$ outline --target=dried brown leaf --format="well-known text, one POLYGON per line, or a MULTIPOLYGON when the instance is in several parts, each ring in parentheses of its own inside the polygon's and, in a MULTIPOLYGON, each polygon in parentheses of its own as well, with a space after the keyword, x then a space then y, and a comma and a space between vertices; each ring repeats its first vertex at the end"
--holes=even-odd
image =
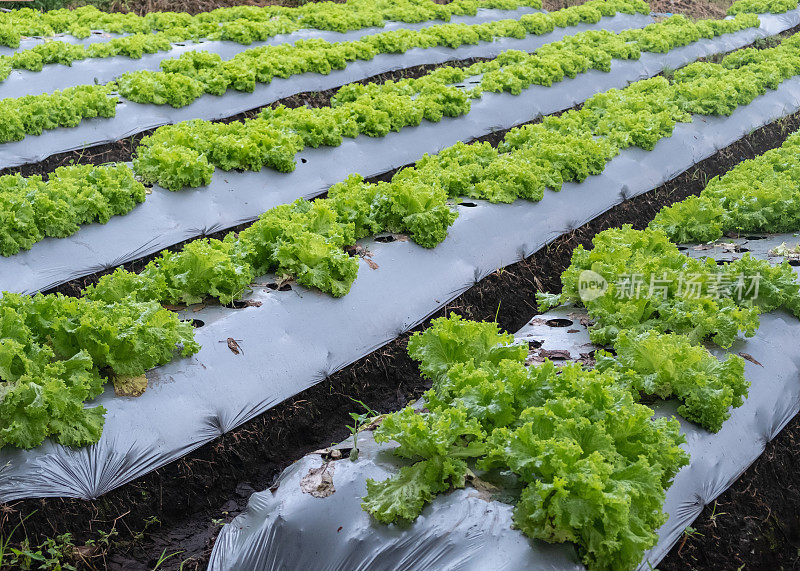
POLYGON ((231 337, 226 339, 228 348, 236 355, 244 354, 243 350, 235 339, 231 337))
POLYGON ((594 321, 586 313, 582 312, 575 311, 568 314, 571 319, 576 320, 584 327, 588 327, 594 324, 594 321))
POLYGON ((148 382, 146 376, 144 374, 137 376, 114 376, 113 381, 114 388, 116 396, 139 397, 144 393, 147 387, 148 382))
POLYGON ((342 458, 342 451, 336 448, 328 447, 329 448, 320 449, 311 453, 316 454, 322 456, 323 459, 327 461, 334 460, 338 460, 342 458))
POLYGON ((749 354, 744 352, 740 352, 737 354, 746 360, 751 362, 759 366, 763 367, 763 365, 753 357, 749 354))
POLYGON ((300 482, 300 487, 303 492, 311 495, 317 498, 323 498, 328 497, 336 492, 333 479, 334 464, 327 462, 317 468, 311 468, 308 473, 304 476, 300 482))
POLYGON ((371 431, 378 427, 384 420, 387 416, 386 414, 382 414, 371 419, 369 423, 368 423, 361 428, 362 431, 371 431))
POLYGON ((474 488, 475 492, 470 494, 471 497, 476 497, 487 502, 493 501, 500 490, 498 487, 490 483, 475 476, 470 478, 470 485, 474 488))

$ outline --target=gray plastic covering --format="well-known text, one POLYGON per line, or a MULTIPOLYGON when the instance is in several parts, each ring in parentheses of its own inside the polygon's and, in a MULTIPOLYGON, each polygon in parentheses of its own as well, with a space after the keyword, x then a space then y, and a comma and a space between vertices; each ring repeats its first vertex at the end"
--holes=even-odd
POLYGON ((334 449, 345 449, 345 459, 327 462, 320 454, 307 455, 284 471, 272 489, 252 494, 245 512, 223 528, 215 541, 208 570, 297 570, 354 571, 382 569, 403 570, 522 570, 575 571, 583 569, 574 546, 566 544, 552 545, 525 537, 521 532, 511 529, 513 506, 490 500, 471 487, 435 498, 414 523, 405 528, 376 524, 359 505, 366 492, 366 478, 383 481, 396 473, 404 464, 391 454, 392 445, 377 445, 370 432, 361 432, 358 438, 359 459, 355 463, 346 458, 353 441, 347 440, 334 449), (300 481, 313 472, 322 472, 332 479, 335 490, 329 497, 316 497, 302 491, 300 481))
MULTIPOLYGON (((83 120, 77 127, 48 130, 37 136, 28 136, 24 140, 0 145, 0 169, 39 161, 53 154, 119 140, 136 133, 160 126, 192 119, 214 120, 232 116, 273 102, 292 95, 308 91, 322 91, 387 72, 423 64, 434 64, 477 57, 494 57, 509 49, 532 51, 546 44, 589 29, 607 29, 614 31, 645 26, 653 21, 649 16, 620 14, 593 25, 582 24, 567 28, 559 28, 550 33, 542 35, 530 35, 523 39, 503 38, 493 42, 482 42, 457 48, 414 48, 402 54, 381 54, 368 61, 354 61, 342 70, 334 70, 330 74, 304 73, 285 78, 275 78, 268 84, 257 84, 252 94, 231 90, 223 96, 204 95, 189 105, 177 109, 167 105, 141 104, 125 100, 118 103, 115 117, 83 120)), ((33 89, 38 92, 52 90, 53 74, 28 74, 32 77, 19 80, 19 85, 25 89, 33 89)), ((109 60, 108 80, 119 73, 109 60)), ((86 76, 72 84, 92 84, 93 78, 86 76)), ((753 39, 761 36, 755 29, 744 35, 753 39)), ((99 65, 93 62, 88 71, 93 74, 99 65)))
MULTIPOLYGON (((231 42, 219 42, 230 44, 230 54, 233 55, 244 49, 265 45, 274 45, 291 42, 301 39, 323 39, 329 41, 346 41, 377 33, 399 29, 409 29, 416 30, 447 23, 455 23, 475 24, 498 19, 515 18, 528 13, 545 12, 548 11, 522 6, 512 10, 479 8, 474 16, 466 15, 455 15, 447 22, 440 20, 430 20, 414 23, 387 20, 383 27, 375 26, 342 32, 314 29, 304 29, 284 34, 278 34, 263 42, 254 42, 248 45, 231 42)), ((73 44, 87 44, 103 42, 130 35, 126 33, 110 33, 100 30, 93 30, 88 38, 78 38, 65 33, 47 37, 35 36, 21 39, 19 48, 0 46, 0 55, 10 55, 16 52, 32 48, 39 44, 55 40, 73 44)), ((199 44, 213 41, 200 39, 196 41, 178 42, 174 45, 179 47, 186 43, 199 44)))
MULTIPOLYGON (((47 239, 12 257, 0 258, 0 291, 33 292, 49 288, 72 279, 116 266, 188 239, 226 229, 253 219, 271 207, 302 197, 309 198, 325 192, 332 185, 354 172, 370 177, 418 160, 425 152, 434 153, 461 140, 467 140, 528 121, 535 117, 572 107, 596 93, 657 74, 666 67, 674 69, 700 57, 750 43, 759 30, 746 30, 741 33, 703 41, 662 54, 643 54, 639 61, 613 61, 610 74, 593 70, 549 87, 533 86, 519 95, 487 93, 479 100, 474 100, 469 114, 458 118, 446 118, 437 124, 426 122, 380 138, 362 137, 345 140, 341 147, 308 149, 298 154, 297 169, 287 175, 267 168, 258 173, 216 171, 210 187, 172 192, 156 187, 144 203, 125 216, 116 217, 105 225, 95 224, 85 226, 73 236, 62 239, 47 239)), ((759 110, 748 117, 747 128, 754 128, 796 109, 794 99, 800 83, 794 80, 782 85, 779 91, 768 94, 755 106, 771 110, 762 116, 759 110)), ((724 133, 726 140, 735 133, 724 133)))
MULTIPOLYGON (((761 315, 761 325, 755 337, 746 341, 739 341, 730 348, 730 352, 751 355, 761 366, 745 361, 745 374, 751 385, 748 398, 742 407, 735 410, 720 432, 714 435, 681 419, 682 431, 687 437, 687 449, 692 457, 690 465, 681 470, 667 494, 665 510, 670 516, 668 521, 659 531, 659 543, 646 554, 639 571, 651 570, 666 555, 704 508, 730 487, 749 466, 762 454, 767 443, 774 439, 800 410, 800 345, 796 342, 800 332, 797 319, 784 311, 761 315)), ((782 257, 771 255, 770 250, 785 242, 789 247, 798 244, 798 233, 777 235, 759 234, 721 240, 714 244, 686 245, 684 253, 692 257, 731 261, 738 259, 747 251, 756 258, 767 259, 773 264, 782 262, 782 257)), ((677 403, 669 402, 658 408, 659 415, 677 415, 677 403)), ((800 275, 800 267, 794 266, 795 275, 800 275)))
POLYGON ((361 259, 359 274, 349 294, 339 299, 293 285, 291 291, 276 291, 267 287, 270 275, 258 280, 249 298, 262 304, 235 311, 218 306, 190 308, 183 317, 205 322, 195 333, 202 350, 191 358, 180 359, 148 372, 148 390, 139 398, 117 398, 110 387, 94 401, 108 409, 103 435, 97 444, 79 449, 65 448, 50 442, 29 451, 0 450, 0 503, 27 497, 63 496, 93 498, 176 459, 244 423, 406 332, 490 273, 532 254, 559 236, 577 228, 622 201, 660 186, 697 162, 744 136, 755 128, 800 108, 800 79, 794 79, 726 117, 702 117, 689 124, 677 124, 673 136, 660 141, 653 152, 625 149, 609 163, 603 174, 565 185, 560 193, 548 191, 540 203, 518 201, 512 204, 463 203, 457 207, 460 214, 443 243, 429 251, 403 239, 388 243, 366 240, 362 243, 371 254, 369 264, 361 259), (244 351, 239 356, 232 353, 224 341, 232 336, 244 351))
MULTIPOLYGON (((186 107, 177 109, 164 105, 139 104, 122 100, 113 119, 97 118, 83 121, 78 127, 49 130, 36 137, 30 136, 22 141, 0 145, 0 169, 36 162, 54 154, 115 141, 151 128, 195 118, 212 120, 231 116, 304 91, 318 91, 333 88, 379 74, 422 64, 433 64, 476 57, 494 57, 509 49, 532 51, 543 45, 586 30, 601 29, 618 32, 627 29, 643 27, 653 21, 651 16, 619 14, 592 25, 584 24, 568 28, 559 28, 548 34, 520 39, 507 38, 456 48, 415 48, 403 54, 381 54, 369 61, 352 62, 345 70, 335 70, 328 74, 307 73, 286 78, 275 78, 269 85, 258 84, 253 93, 231 91, 223 96, 205 95, 186 107)), ((106 82, 119 75, 123 58, 78 61, 70 68, 56 66, 47 73, 21 72, 0 85, 0 98, 45 92, 74 85, 106 82)), ((676 54, 697 53, 695 57, 734 50, 761 38, 779 33, 800 23, 800 8, 780 15, 762 15, 760 28, 745 30, 719 38, 697 42, 684 51, 672 50, 676 54)), ((229 56, 233 55, 232 48, 241 46, 224 42, 205 42, 200 47, 229 56)), ((671 65, 682 65, 684 58, 673 54, 666 57, 671 65)), ((181 48, 176 47, 174 57, 185 51, 198 49, 197 45, 188 45, 181 48)), ((145 69, 158 69, 157 61, 145 69)), ((490 10, 481 17, 488 21, 490 10)), ((137 61, 160 57, 156 54, 137 61)))
MULTIPOLYGON (((546 569, 561 570, 582 569, 573 544, 551 544, 527 538, 511 526, 512 507, 470 487, 437 497, 407 529, 375 523, 359 506, 366 491, 366 478, 381 481, 395 474, 404 463, 391 454, 394 444, 377 445, 369 432, 361 432, 358 439, 359 457, 357 462, 314 453, 289 466, 270 489, 252 495, 244 512, 223 528, 216 541, 208 568, 217 571, 239 569, 288 571, 315 568, 323 556, 326 570, 387 569, 546 569), (325 472, 335 491, 324 497, 312 496, 309 474, 319 477, 325 472)), ((659 530, 659 543, 644 557, 640 570, 653 569, 702 510, 737 479, 800 408, 800 349, 794 340, 800 333, 800 321, 785 312, 762 315, 762 324, 754 338, 737 341, 731 351, 747 353, 764 366, 746 362, 746 378, 752 383, 749 397, 716 435, 680 419, 692 462, 678 473, 664 504, 670 520, 659 530)), ((541 350, 568 350, 573 361, 595 349, 581 320, 582 311, 562 307, 534 319, 514 336, 520 342, 541 341, 541 350), (547 324, 553 319, 562 320, 563 328, 547 324)), ((677 401, 656 404, 656 416, 677 416, 677 401)), ((352 449, 352 438, 334 448, 352 449)))
MULTIPOLYGON (((191 41, 175 43, 171 50, 148 54, 139 59, 118 56, 106 58, 91 58, 73 62, 71 66, 47 64, 42 71, 14 70, 7 79, 0 83, 0 98, 16 97, 51 92, 73 86, 109 82, 123 73, 138 70, 158 70, 161 61, 178 57, 187 52, 201 50, 218 54, 224 59, 229 59, 243 51, 262 46, 292 43, 302 39, 322 39, 333 42, 356 40, 368 35, 401 29, 420 30, 431 26, 445 24, 440 19, 417 23, 388 22, 384 27, 372 27, 344 32, 325 31, 312 29, 277 35, 265 41, 256 42, 246 45, 229 41, 191 41)), ((516 19, 525 14, 540 12, 531 8, 523 7, 513 10, 479 9, 475 16, 453 16, 450 23, 476 24, 505 19, 516 19)))

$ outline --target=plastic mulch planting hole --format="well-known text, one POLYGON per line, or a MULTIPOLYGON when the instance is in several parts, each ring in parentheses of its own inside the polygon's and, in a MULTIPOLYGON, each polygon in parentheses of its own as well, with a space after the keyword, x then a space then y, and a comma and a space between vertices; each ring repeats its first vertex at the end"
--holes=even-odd
POLYGON ((386 243, 390 243, 396 241, 396 238, 392 235, 387 235, 385 236, 378 236, 373 239, 377 242, 386 243))
POLYGON ((541 347, 543 343, 543 341, 539 340, 533 340, 528 342, 529 348, 533 349, 537 349, 541 347))
POLYGON ((300 162, 303 164, 306 164, 308 162, 307 159, 303 158, 300 158, 300 162))
POLYGON ((230 303, 223 306, 231 309, 243 309, 252 305, 253 304, 247 301, 235 300, 230 303))
POLYGON ((192 319, 188 320, 183 320, 191 323, 192 327, 196 328, 200 328, 204 326, 205 322, 199 319, 192 319))
POLYGON ((762 240, 767 238, 766 236, 756 235, 752 235, 743 237, 747 240, 762 240))
POLYGON ((683 246, 679 246, 676 248, 680 251, 687 251, 688 249, 687 247, 683 246))
POLYGON ((572 320, 560 318, 553 318, 555 319, 550 319, 545 322, 546 325, 550 327, 567 327, 573 324, 572 320))
POLYGON ((476 203, 472 202, 462 202, 458 205, 465 207, 476 207, 477 205, 476 203))
POLYGON ((726 259, 720 259, 716 260, 717 265, 723 265, 731 263, 733 263, 734 260, 726 259))
POLYGON ((547 351, 543 350, 541 356, 549 359, 552 361, 565 361, 571 359, 568 352, 556 350, 552 351, 547 351))
POLYGON ((279 286, 278 284, 273 282, 274 283, 270 283, 265 286, 272 290, 281 291, 290 291, 292 288, 290 284, 289 283, 285 283, 279 286))
POLYGON ((800 260, 795 259, 791 259, 787 262, 792 266, 800 266, 800 260))

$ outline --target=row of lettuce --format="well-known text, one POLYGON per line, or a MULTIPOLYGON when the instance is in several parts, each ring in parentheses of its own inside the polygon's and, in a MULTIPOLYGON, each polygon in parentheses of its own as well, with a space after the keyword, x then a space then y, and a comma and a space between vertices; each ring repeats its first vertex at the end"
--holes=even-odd
MULTIPOLYGON (((243 76, 253 75, 249 65, 259 65, 259 82, 266 83, 275 75, 282 77, 297 70, 327 73, 355 59, 368 60, 380 53, 403 53, 414 47, 457 46, 508 37, 523 38, 528 34, 540 35, 552 31, 556 27, 573 26, 582 22, 595 23, 603 16, 612 16, 619 11, 649 13, 648 5, 641 0, 590 0, 587 4, 566 8, 549 14, 541 13, 523 15, 517 19, 496 20, 481 24, 441 24, 418 30, 402 29, 370 35, 355 41, 331 42, 319 39, 307 40, 246 50, 224 65, 218 57, 205 60, 203 77, 207 80, 215 78, 218 83, 230 77, 222 92, 231 84, 247 85, 243 76)), ((40 72, 45 64, 71 65, 73 61, 115 55, 135 57, 170 49, 169 39, 165 33, 150 35, 133 35, 87 46, 60 41, 52 41, 0 58, 0 79, 5 79, 13 68, 40 72)), ((169 88, 169 75, 140 72, 126 75, 120 82, 121 89, 136 94, 136 87, 142 89, 153 83, 169 88)), ((186 66, 172 59, 161 64, 166 72, 186 70, 186 66)), ((152 102, 146 91, 135 101, 152 102)), ((208 93, 221 94, 217 87, 208 93)), ((203 52, 208 59, 210 54, 203 52)))
MULTIPOLYGON (((229 89, 252 92, 257 84, 268 84, 276 77, 283 78, 306 72, 328 74, 334 69, 343 69, 352 61, 371 61, 377 54, 400 54, 415 48, 447 47, 451 49, 506 38, 523 39, 530 35, 544 35, 558 28, 567 28, 583 23, 598 23, 603 16, 612 16, 619 13, 649 13, 649 6, 642 0, 591 0, 587 3, 546 14, 542 13, 524 15, 516 19, 499 20, 480 24, 445 24, 416 31, 400 30, 380 33, 349 42, 328 42, 320 39, 297 42, 293 45, 267 46, 245 50, 225 62, 217 55, 204 52, 187 53, 180 57, 162 62, 160 72, 138 71, 122 75, 116 82, 121 95, 137 103, 159 103, 182 107, 204 94, 222 95, 229 89)), ((752 26, 758 26, 757 16, 744 19, 752 26)), ((735 25, 723 27, 738 29, 735 25)))
MULTIPOLYGON (((749 256, 727 264, 689 259, 678 250, 675 240, 713 238, 730 231, 799 230, 800 134, 794 134, 779 148, 742 164, 710 183, 699 196, 663 210, 645 231, 626 227, 600 232, 591 250, 578 248, 562 278, 561 294, 538 296, 542 309, 564 302, 583 304, 592 320, 591 340, 614 351, 596 353, 596 367, 523 366, 528 352, 498 333, 496 326, 444 318, 410 341, 408 350, 434 384, 426 399, 427 413, 406 409, 387 417, 376 432, 376 440, 398 442, 397 453, 410 461, 395 478, 369 484, 363 507, 381 522, 412 522, 435 495, 465 485, 468 476, 513 473, 519 484, 513 519, 522 533, 551 542, 575 542, 590 569, 633 568, 656 539, 666 490, 678 470, 688 462, 677 420, 654 417, 642 398, 677 398, 681 416, 715 432, 748 394, 743 359, 733 354, 718 361, 703 343, 729 347, 739 335, 754 335, 761 313, 783 308, 800 317, 800 287, 789 265, 772 266, 749 256), (656 275, 665 286, 654 296, 618 296, 620 275, 656 275), (680 275, 699 276, 700 285, 727 284, 727 295, 687 297, 679 291, 680 275), (588 300, 580 296, 580 273, 591 270, 609 283, 607 294, 588 300), (733 296, 737 283, 759 276, 758 296, 733 296)), ((659 77, 596 96, 579 109, 510 132, 497 150, 485 144, 457 145, 400 172, 389 183, 367 184, 355 177, 333 188, 327 199, 278 206, 245 231, 221 241, 197 240, 178 253, 166 253, 139 274, 117 270, 79 298, 5 294, 0 304, 0 377, 4 380, 0 414, 0 445, 31 448, 50 436, 62 444, 82 445, 97 441, 102 431, 104 409, 83 404, 103 391, 107 379, 134 376, 151 367, 197 351, 190 326, 158 303, 193 302, 212 296, 224 302, 240 295, 258 272, 294 273, 302 282, 340 295, 334 284, 355 277, 357 264, 342 251, 359 237, 385 229, 408 233, 421 245, 432 247, 443 239, 456 214, 446 205, 449 194, 509 202, 519 197, 540 200, 545 186, 557 191, 565 180, 580 180, 602 171, 608 159, 632 144, 649 150, 699 108, 728 114, 798 70, 797 43, 791 39, 770 50, 736 52, 718 64, 699 63, 676 72, 673 83, 659 77)))
POLYGON ((173 41, 208 39, 223 39, 247 44, 302 29, 314 29, 343 32, 372 27, 383 27, 387 21, 415 23, 437 20, 448 21, 454 16, 475 15, 480 7, 511 10, 521 7, 541 8, 541 0, 455 0, 446 4, 440 4, 430 0, 348 0, 344 3, 324 2, 310 2, 294 8, 278 6, 237 6, 217 9, 193 15, 183 12, 151 12, 141 16, 131 13, 107 13, 92 6, 44 11, 26 8, 0 13, 0 45, 19 47, 21 38, 35 36, 51 37, 57 34, 69 34, 78 38, 86 38, 94 31, 122 34, 144 34, 161 33, 173 41))
MULTIPOLYGON (((649 6, 642 0, 590 0, 583 4, 548 13, 525 14, 517 18, 470 25, 441 24, 421 30, 404 29, 374 34, 356 41, 342 42, 329 42, 322 40, 300 40, 295 43, 247 50, 230 60, 223 62, 219 56, 205 52, 198 58, 191 56, 166 60, 161 67, 165 73, 137 72, 123 75, 119 82, 120 92, 129 99, 143 103, 166 103, 178 107, 205 93, 219 95, 229 88, 252 92, 255 83, 269 83, 270 79, 309 71, 327 73, 355 60, 369 60, 381 53, 403 53, 415 47, 429 48, 439 46, 455 47, 503 38, 523 38, 529 34, 539 35, 581 23, 598 23, 602 16, 612 16, 618 13, 649 13, 649 6), (195 94, 185 99, 171 93, 180 88, 195 94), (179 82, 174 76, 177 72, 199 82, 179 82)), ((175 39, 168 31, 125 36, 87 45, 60 41, 49 41, 10 55, 0 56, 0 80, 6 79, 13 69, 40 71, 48 64, 70 65, 77 60, 118 56, 139 59, 145 55, 170 50, 175 39)), ((725 21, 711 20, 700 23, 695 39, 718 35, 717 26, 726 27, 727 31, 736 31, 725 21)), ((740 8, 735 9, 737 16, 749 15, 752 26, 759 26, 754 14, 762 12, 740 8)), ((242 38, 236 40, 248 44, 267 37, 253 37, 249 42, 242 38)), ((758 5, 766 12, 775 7, 758 5)), ((216 39, 231 39, 224 34, 216 39)), ((72 11, 78 13, 85 8, 72 11)))
MULTIPOLYGON (((192 53, 162 63, 163 72, 138 72, 127 76, 117 84, 80 86, 55 93, 0 100, 0 116, 4 118, 0 142, 20 141, 28 134, 40 135, 44 130, 75 126, 87 118, 115 116, 118 99, 114 94, 116 89, 133 100, 180 106, 188 104, 204 93, 222 94, 229 88, 252 92, 256 83, 269 83, 275 76, 284 78, 310 71, 325 73, 342 68, 355 59, 370 59, 376 52, 367 45, 373 41, 381 46, 377 50, 406 50, 412 45, 430 46, 439 41, 452 46, 475 42, 484 25, 440 28, 441 36, 434 30, 419 32, 402 31, 397 35, 381 35, 366 42, 332 43, 312 41, 289 46, 268 47, 244 52, 232 60, 222 61, 217 55, 204 52, 192 53), (388 37, 403 38, 399 45, 388 37)), ((568 49, 572 62, 558 63, 551 58, 529 59, 525 62, 536 83, 548 85, 564 76, 574 76, 576 66, 586 70, 585 59, 589 57, 594 68, 608 70, 611 58, 638 58, 641 51, 664 52, 702 38, 709 38, 758 25, 756 17, 749 14, 730 21, 704 21, 693 23, 678 15, 661 24, 649 26, 643 30, 629 30, 615 37, 579 34, 579 40, 566 45, 558 44, 558 58, 568 49), (630 46, 621 46, 619 40, 629 42, 630 46)), ((527 28, 548 31, 553 27, 552 19, 560 15, 571 21, 582 17, 571 8, 550 15, 536 14, 533 20, 494 22, 488 25, 512 36, 525 36, 527 28)), ((577 8, 594 14, 643 11, 646 5, 636 0, 595 0, 577 8)), ((471 67, 467 72, 476 74, 496 69, 498 64, 471 67)), ((521 77, 509 90, 516 92, 532 82, 521 77)), ((452 81, 457 81, 466 74, 453 71, 452 81)), ((546 51, 540 50, 538 55, 556 55, 553 49, 546 51)), ((56 43, 51 42, 42 47, 47 50, 56 43)), ((504 81, 514 80, 506 74, 504 81)))
MULTIPOLYGON (((168 43, 205 39, 231 41, 247 45, 303 29, 313 29, 342 32, 384 26, 387 21, 414 23, 449 20, 454 16, 474 16, 479 8, 513 10, 522 7, 538 9, 542 7, 541 0, 455 0, 442 5, 431 0, 349 0, 341 5, 331 2, 312 2, 293 8, 277 6, 239 6, 218 9, 194 15, 181 12, 152 12, 142 16, 131 13, 106 13, 92 6, 44 11, 29 9, 12 10, 0 13, 0 45, 18 48, 22 39, 28 37, 50 37, 65 33, 80 38, 89 37, 93 31, 132 35, 128 37, 109 39, 107 47, 98 46, 70 51, 60 42, 49 49, 59 51, 63 58, 79 59, 117 55, 140 58, 142 53, 152 53, 169 49, 168 43)), ((797 7, 796 0, 737 0, 727 12, 732 15, 744 13, 782 13, 797 7)))
MULTIPOLYGON (((294 43, 248 49, 227 60, 206 51, 194 51, 161 62, 162 72, 140 71, 123 74, 113 84, 85 86, 105 95, 115 91, 134 102, 184 107, 204 94, 222 95, 230 89, 246 92, 253 92, 257 84, 268 84, 276 77, 285 78, 308 72, 328 74, 333 70, 345 68, 352 61, 371 61, 376 55, 404 53, 410 49, 444 46, 451 48, 504 38, 524 38, 529 34, 539 35, 550 32, 556 27, 570 27, 582 22, 596 23, 601 17, 621 13, 649 12, 648 5, 641 0, 592 0, 585 5, 567 8, 550 14, 534 14, 511 19, 471 25, 443 24, 417 31, 404 29, 372 35, 355 41, 331 42, 319 39, 299 40, 294 43)), ((5 79, 13 69, 43 70, 43 65, 57 63, 67 65, 96 53, 127 54, 140 57, 145 53, 152 53, 165 44, 156 36, 141 39, 131 36, 106 43, 84 46, 61 42, 49 42, 10 56, 0 56, 0 80, 5 79)), ((700 25, 695 39, 758 25, 757 16, 737 18, 736 24, 711 20, 700 25)), ((30 98, 7 98, 0 103, 12 109, 30 105, 30 98)), ((46 101, 55 95, 44 94, 37 97, 39 101, 46 101)), ((16 139, 0 138, 2 142, 16 139)))
MULTIPOLYGON (((331 100, 330 107, 289 109, 281 106, 266 108, 256 118, 228 124, 197 120, 159 128, 140 142, 132 168, 141 180, 175 191, 209 184, 216 168, 258 171, 266 166, 285 173, 295 169, 297 153, 304 148, 341 145, 344 137, 379 137, 425 121, 438 122, 444 117, 458 117, 470 112, 471 100, 486 91, 518 94, 532 85, 548 86, 592 69, 609 71, 613 59, 638 59, 643 51, 664 52, 702 38, 750 26, 750 16, 731 20, 693 23, 679 15, 658 24, 617 34, 602 30, 584 32, 541 47, 535 54, 509 50, 492 60, 465 67, 443 66, 420 78, 374 84, 352 84, 342 87, 331 100), (470 90, 456 86, 470 77, 478 78, 470 90)), ((125 165, 93 168, 64 167, 46 183, 37 177, 0 176, 0 255, 9 256, 28 249, 45 237, 67 237, 83 224, 108 221, 107 212, 123 215, 144 199, 144 186, 135 181, 125 165), (119 185, 103 189, 96 183, 107 169, 124 178, 129 197, 116 192, 119 185), (60 180, 73 168, 82 173, 98 173, 79 184, 65 187, 60 180)), ((58 94, 59 105, 51 105, 46 96, 30 96, 22 110, 0 105, 0 138, 22 138, 26 131, 39 133, 58 124, 75 124, 84 115, 107 117, 114 114, 116 99, 107 96, 106 87, 74 87, 58 94)), ((514 194, 510 188, 498 189, 492 192, 514 194)), ((739 61, 729 57, 722 65, 729 66, 739 61)))
POLYGON ((744 13, 767 13, 780 14, 797 8, 799 3, 795 0, 736 0, 728 10, 728 15, 734 15, 744 13))
MULTIPOLYGON (((80 38, 88 37, 94 31, 134 35, 157 34, 171 42, 204 39, 225 40, 248 44, 305 28, 343 32, 371 27, 382 27, 388 21, 415 23, 438 20, 447 22, 454 16, 475 15, 480 7, 511 10, 521 7, 541 8, 541 0, 457 0, 443 4, 427 0, 347 0, 343 5, 330 2, 312 2, 293 8, 277 6, 238 6, 218 9, 194 15, 181 12, 152 12, 142 16, 131 13, 108 13, 91 6, 69 9, 42 11, 31 9, 10 10, 0 14, 0 45, 19 47, 21 38, 35 36, 49 37, 65 33, 80 38)), ((737 0, 729 10, 729 14, 750 13, 782 13, 797 7, 796 0, 737 0)))
MULTIPOLYGON (((711 108, 726 115, 800 70, 799 42, 794 38, 771 50, 748 50, 732 54, 722 64, 696 63, 676 72, 673 84, 661 76, 592 97, 582 108, 510 131, 497 149, 485 144, 458 144, 396 173, 390 182, 368 184, 355 175, 331 188, 327 198, 311 202, 299 201, 269 210, 247 229, 220 239, 200 239, 189 243, 180 251, 163 253, 138 273, 119 269, 85 290, 78 300, 55 295, 25 297, 6 293, 0 303, 0 346, 5 348, 0 364, 5 399, 0 404, 0 444, 31 448, 50 436, 65 444, 87 444, 97 440, 102 422, 102 413, 81 407, 91 394, 84 369, 63 368, 75 356, 94 373, 109 378, 141 374, 148 368, 169 361, 177 341, 187 354, 196 351, 189 328, 159 304, 191 303, 215 298, 224 304, 245 294, 256 276, 270 272, 295 278, 298 283, 340 296, 347 294, 360 266, 343 248, 382 230, 408 234, 420 246, 433 247, 442 241, 457 215, 448 203, 448 197, 465 196, 509 203, 518 198, 540 201, 546 187, 557 191, 565 181, 580 181, 603 170, 610 159, 628 146, 652 149, 660 139, 670 136, 677 122, 691 120, 690 112, 711 108), (68 332, 72 343, 53 343, 61 331, 68 332), (133 322, 119 318, 117 314, 150 316, 133 322), (160 336, 164 342, 154 344, 152 338, 160 336)), ((755 328, 755 311, 736 310, 737 321, 720 326, 729 314, 709 304, 682 314, 695 329, 705 307, 709 311, 696 335, 714 335, 720 343, 729 343, 744 322, 755 328)), ((609 310, 610 320, 648 316, 662 323, 671 314, 665 309, 654 311, 609 310)), ((97 186, 125 188, 133 183, 118 172, 98 181, 97 186)), ((779 290, 786 285, 776 278, 772 289, 779 290)), ((669 329, 684 333, 678 320, 669 329)), ((69 186, 69 175, 56 177, 69 186)), ((784 160, 794 160, 790 151, 784 160)))
POLYGON ((754 336, 759 324, 759 314, 782 308, 800 318, 800 284, 788 263, 774 266, 749 256, 725 264, 688 258, 674 241, 714 239, 729 231, 800 231, 800 133, 795 133, 779 148, 742 163, 722 177, 713 179, 700 195, 662 210, 645 231, 626 226, 599 232, 590 250, 578 246, 561 278, 562 293, 537 295, 542 311, 565 302, 583 306, 591 317, 590 338, 599 347, 594 366, 545 364, 527 367, 528 347, 499 332, 496 324, 465 321, 454 315, 433 321, 431 327, 408 340, 409 355, 420 363, 420 371, 434 383, 425 397, 425 413, 408 407, 385 418, 375 432, 376 442, 397 444, 394 453, 408 461, 397 474, 381 482, 369 480, 362 507, 381 523, 410 523, 436 495, 464 486, 473 477, 501 485, 502 501, 514 503, 514 526, 529 537, 553 543, 574 542, 588 569, 634 569, 658 539, 656 532, 668 519, 663 512, 665 493, 679 469, 689 463, 689 455, 679 446, 686 441, 675 418, 655 415, 647 404, 656 399, 677 399, 679 415, 715 433, 749 394, 743 357, 729 353, 718 360, 705 345, 712 343, 729 348, 738 336, 754 336), (658 276, 659 290, 633 295, 624 276, 658 276), (580 284, 586 272, 601 276, 609 286, 601 295, 585 295, 580 284), (680 289, 685 276, 694 276, 697 297, 680 289), (755 280, 760 284, 756 293, 741 295, 755 280))

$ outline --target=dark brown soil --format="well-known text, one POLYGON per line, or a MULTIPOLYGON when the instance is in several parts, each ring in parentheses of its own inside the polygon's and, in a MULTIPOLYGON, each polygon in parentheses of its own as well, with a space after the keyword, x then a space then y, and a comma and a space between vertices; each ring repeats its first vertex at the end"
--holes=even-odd
POLYGON ((728 9, 734 1, 732 0, 651 0, 648 2, 651 7, 652 12, 663 13, 683 14, 697 19, 724 18, 728 9))
POLYGON ((693 569, 736 571, 744 569, 791 570, 800 568, 800 448, 800 416, 796 416, 772 442, 767 444, 765 452, 741 477, 732 487, 707 507, 659 566, 662 571, 681 571, 693 569))
MULTIPOLYGON (((349 412, 359 409, 352 397, 381 412, 398 409, 427 388, 405 351, 407 336, 402 337, 241 427, 181 459, 91 502, 66 499, 28 500, 0 506, 0 523, 5 534, 24 516, 29 516, 13 539, 20 541, 25 534, 34 545, 69 530, 78 546, 112 529, 117 533, 109 548, 96 551, 84 550, 90 568, 151 569, 163 553, 183 552, 165 563, 161 569, 203 568, 220 525, 242 511, 250 492, 268 487, 281 470, 305 453, 345 438, 349 412)), ((436 315, 454 310, 471 319, 492 320, 496 317, 504 330, 515 331, 536 313, 534 295, 537 290, 558 291, 560 273, 568 265, 572 250, 579 244, 587 245, 598 231, 628 223, 643 228, 660 208, 700 191, 705 181, 743 161, 778 145, 800 125, 800 113, 761 129, 699 164, 663 187, 624 203, 525 260, 490 275, 436 315)), ((794 468, 794 447, 800 428, 796 422, 769 447, 770 452, 726 496, 729 502, 714 520, 716 527, 703 537, 689 538, 678 556, 673 552, 665 563, 673 569, 695 566, 706 569, 737 568, 741 561, 757 569, 765 550, 770 548, 776 567, 792 568, 796 557, 791 512, 796 505, 798 473, 794 468), (750 533, 753 540, 747 543, 741 533, 750 533)), ((705 534, 708 516, 698 522, 698 529, 705 534)))

